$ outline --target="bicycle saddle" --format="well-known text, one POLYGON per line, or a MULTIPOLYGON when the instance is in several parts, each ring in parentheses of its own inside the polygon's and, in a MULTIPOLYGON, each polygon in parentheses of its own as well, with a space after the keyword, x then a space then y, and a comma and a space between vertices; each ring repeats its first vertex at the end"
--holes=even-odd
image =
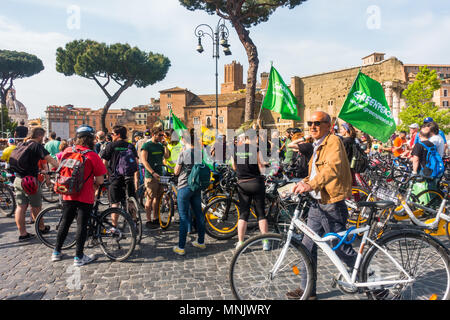
POLYGON ((357 205, 359 207, 365 207, 372 208, 385 209, 393 207, 397 206, 396 205, 394 202, 390 201, 378 201, 374 202, 358 202, 357 205))

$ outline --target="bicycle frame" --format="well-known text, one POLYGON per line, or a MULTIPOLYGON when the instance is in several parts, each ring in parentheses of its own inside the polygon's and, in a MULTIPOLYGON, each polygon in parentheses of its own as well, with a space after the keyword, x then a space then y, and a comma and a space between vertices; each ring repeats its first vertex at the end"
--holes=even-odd
MULTIPOLYGON (((357 259, 351 275, 350 275, 342 261, 328 244, 327 242, 337 238, 336 236, 330 235, 322 238, 307 226, 305 222, 299 219, 300 210, 296 208, 287 236, 287 240, 281 252, 270 273, 269 278, 273 279, 276 275, 280 266, 286 255, 294 233, 295 228, 297 228, 307 236, 320 248, 321 248, 343 277, 345 281, 336 281, 340 285, 355 289, 361 287, 375 287, 400 284, 403 283, 409 283, 414 281, 401 265, 384 249, 368 237, 370 226, 367 226, 352 230, 348 235, 363 233, 363 236, 359 250, 358 249, 357 259), (392 261, 398 270, 406 276, 405 280, 363 282, 360 283, 356 281, 357 276, 363 256, 363 251, 367 242, 376 247, 387 257, 392 261)), ((344 231, 337 234, 342 237, 348 232, 344 231)))

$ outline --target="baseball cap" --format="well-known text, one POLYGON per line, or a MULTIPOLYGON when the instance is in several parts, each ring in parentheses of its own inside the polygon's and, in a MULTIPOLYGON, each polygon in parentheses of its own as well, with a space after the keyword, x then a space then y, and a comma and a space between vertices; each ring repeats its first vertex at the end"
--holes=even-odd
POLYGON ((424 119, 423 123, 427 123, 432 122, 434 121, 432 117, 428 117, 424 119))
POLYGON ((419 125, 416 123, 414 123, 410 125, 409 128, 415 129, 419 129, 419 125))

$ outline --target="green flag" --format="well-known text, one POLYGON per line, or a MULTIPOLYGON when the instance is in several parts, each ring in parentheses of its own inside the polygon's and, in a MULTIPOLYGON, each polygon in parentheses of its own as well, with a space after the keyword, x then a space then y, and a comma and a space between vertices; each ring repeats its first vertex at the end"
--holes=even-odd
MULTIPOLYGON (((179 135, 180 139, 184 130, 187 130, 187 128, 181 120, 174 115, 171 110, 171 114, 173 125, 173 127, 174 131, 179 135)), ((205 150, 205 148, 202 148, 202 162, 207 165, 210 169, 210 170, 214 170, 214 162, 208 155, 205 150)))
POLYGON ((182 121, 173 114, 171 110, 171 116, 173 124, 173 128, 175 132, 179 135, 180 139, 182 136, 182 134, 183 130, 187 130, 186 126, 184 125, 182 121))
POLYGON ((387 142, 390 137, 396 130, 396 124, 387 102, 383 88, 381 84, 364 74, 359 72, 343 106, 338 117, 343 120, 353 125, 353 126, 383 142, 387 142))
POLYGON ((281 114, 282 119, 296 120, 300 120, 297 111, 297 100, 274 67, 272 65, 271 69, 268 84, 267 92, 261 107, 262 108, 268 109, 281 114))

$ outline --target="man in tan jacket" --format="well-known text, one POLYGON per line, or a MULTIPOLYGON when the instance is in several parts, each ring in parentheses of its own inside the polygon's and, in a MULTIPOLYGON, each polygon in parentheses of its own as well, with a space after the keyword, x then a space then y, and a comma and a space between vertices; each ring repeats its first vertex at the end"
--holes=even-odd
MULTIPOLYGON (((320 236, 330 232, 337 233, 346 230, 346 224, 348 213, 345 199, 351 196, 352 188, 352 179, 350 167, 343 143, 336 135, 331 134, 331 118, 326 112, 314 112, 311 118, 307 123, 310 129, 310 133, 314 140, 314 152, 309 163, 309 175, 294 187, 293 192, 299 193, 310 192, 311 196, 318 201, 311 206, 308 215, 307 225, 320 236)), ((350 244, 343 244, 336 250, 336 254, 352 269, 357 255, 350 244)), ((317 271, 317 247, 309 237, 305 236, 302 242, 311 253, 314 267, 317 271)), ((287 294, 288 298, 299 299, 303 294, 306 283, 302 283, 301 287, 287 294)), ((316 284, 314 279, 310 299, 316 299, 316 284)), ((337 244, 338 240, 333 245, 337 244)))

